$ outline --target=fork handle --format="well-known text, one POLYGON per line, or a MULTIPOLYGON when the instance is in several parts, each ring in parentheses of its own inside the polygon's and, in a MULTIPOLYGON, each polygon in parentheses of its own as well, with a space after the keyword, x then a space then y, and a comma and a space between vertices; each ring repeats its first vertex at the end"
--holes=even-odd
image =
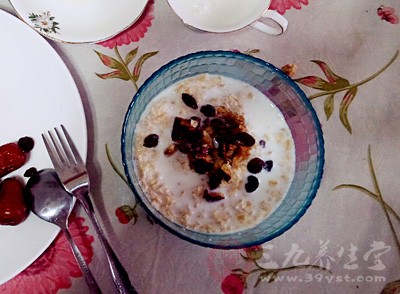
POLYGON ((101 291, 87 264, 84 259, 79 250, 77 246, 73 240, 67 228, 62 228, 62 230, 66 237, 70 245, 71 249, 78 264, 85 279, 91 294, 101 294, 101 291))
POLYGON ((128 274, 121 263, 113 250, 104 234, 102 229, 96 217, 90 197, 89 193, 85 191, 80 191, 77 188, 73 193, 81 203, 89 218, 93 224, 96 232, 99 238, 106 255, 108 263, 110 267, 111 272, 115 287, 120 294, 136 294, 138 293, 132 285, 128 274))

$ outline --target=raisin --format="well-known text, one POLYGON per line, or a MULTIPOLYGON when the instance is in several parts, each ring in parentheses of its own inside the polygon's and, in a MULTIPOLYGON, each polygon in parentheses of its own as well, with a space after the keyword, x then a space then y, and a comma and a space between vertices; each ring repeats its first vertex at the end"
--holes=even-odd
POLYGON ((32 168, 27 169, 24 174, 24 177, 28 177, 29 178, 34 176, 38 174, 38 172, 36 168, 34 167, 30 167, 32 168))
POLYGON ((268 160, 264 162, 263 168, 265 169, 269 172, 272 170, 273 166, 273 162, 272 160, 268 160))
POLYGON ((210 189, 212 190, 218 188, 221 183, 223 178, 222 174, 213 171, 209 173, 209 179, 208 184, 210 189))
POLYGON ((158 144, 159 136, 155 134, 149 134, 144 140, 144 144, 142 145, 148 148, 156 147, 158 144))
POLYGON ((266 146, 266 141, 265 140, 261 140, 260 139, 259 144, 262 148, 265 148, 266 146))
POLYGON ((215 106, 213 106, 209 104, 205 105, 204 105, 200 108, 200 112, 204 114, 207 117, 214 117, 216 113, 216 111, 214 107, 215 106))
POLYGON ((203 138, 203 132, 200 130, 193 130, 195 131, 188 132, 186 140, 189 142, 193 143, 200 142, 203 138))
POLYGON ((247 169, 250 173, 255 174, 259 173, 263 169, 264 165, 265 164, 263 160, 257 157, 250 160, 247 165, 247 169))
POLYGON ((181 152, 185 154, 189 154, 191 151, 191 146, 185 142, 179 141, 180 142, 176 143, 176 148, 181 152))
POLYGON ((34 140, 30 137, 25 136, 25 137, 20 138, 18 141, 18 145, 21 150, 26 153, 30 152, 33 149, 34 145, 34 140))
POLYGON ((212 170, 213 166, 213 163, 208 162, 205 160, 200 159, 196 159, 191 162, 193 168, 196 173, 200 174, 204 174, 212 170))
POLYGON ((255 144, 255 140, 251 135, 246 132, 241 132, 237 134, 236 134, 235 138, 237 142, 245 146, 250 147, 254 145, 255 144))
POLYGON ((210 124, 212 128, 218 131, 224 131, 227 127, 226 123, 221 119, 217 118, 210 120, 210 124))
POLYGON ((183 93, 182 95, 182 99, 186 106, 191 107, 189 108, 197 109, 198 107, 197 103, 194 97, 187 93, 183 93))
POLYGON ((245 190, 249 193, 253 192, 258 189, 259 183, 258 179, 254 176, 250 175, 252 176, 248 176, 247 181, 247 183, 245 185, 245 190))

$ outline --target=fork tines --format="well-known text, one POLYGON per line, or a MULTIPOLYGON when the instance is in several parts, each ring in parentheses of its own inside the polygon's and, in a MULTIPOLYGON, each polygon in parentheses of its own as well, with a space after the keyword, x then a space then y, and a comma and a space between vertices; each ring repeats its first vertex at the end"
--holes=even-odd
POLYGON ((67 131, 63 125, 59 126, 62 128, 63 135, 60 130, 54 127, 54 131, 49 130, 47 134, 43 133, 42 137, 47 150, 53 164, 56 169, 65 165, 72 166, 77 164, 80 165, 84 165, 83 161, 76 147, 67 131))

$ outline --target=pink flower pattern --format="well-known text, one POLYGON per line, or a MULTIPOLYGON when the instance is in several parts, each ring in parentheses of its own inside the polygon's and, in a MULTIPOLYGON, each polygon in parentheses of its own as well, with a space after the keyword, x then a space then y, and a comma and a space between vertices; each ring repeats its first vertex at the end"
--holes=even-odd
POLYGON ((221 285, 221 290, 222 290, 224 294, 241 294, 244 292, 245 286, 244 278, 240 275, 236 274, 231 274, 227 276, 226 276, 221 285))
MULTIPOLYGON (((8 294, 21 293, 32 293, 32 289, 35 289, 35 293, 48 294, 52 294, 56 293, 61 289, 67 289, 71 287, 71 277, 75 278, 83 276, 75 260, 66 237, 60 233, 49 248, 39 258, 20 274, 4 284, 0 285, 0 293, 8 294)), ((70 215, 70 222, 69 227, 71 235, 79 248, 88 265, 91 261, 93 256, 92 244, 94 240, 93 236, 87 234, 88 227, 84 225, 85 219, 81 217, 76 217, 74 213, 70 215)))
POLYGON ((296 9, 301 9, 302 5, 308 5, 308 0, 272 0, 270 5, 270 9, 275 10, 279 13, 282 14, 283 14, 292 7, 296 9))
POLYGON ((383 20, 385 20, 393 24, 398 24, 399 22, 399 18, 396 14, 394 8, 381 5, 377 10, 377 13, 379 17, 383 20))
POLYGON ((150 0, 147 5, 143 13, 135 23, 130 27, 124 31, 112 38, 108 40, 98 43, 98 44, 108 48, 112 49, 117 46, 127 45, 133 42, 137 42, 144 37, 148 29, 151 25, 154 18, 154 0, 150 0))

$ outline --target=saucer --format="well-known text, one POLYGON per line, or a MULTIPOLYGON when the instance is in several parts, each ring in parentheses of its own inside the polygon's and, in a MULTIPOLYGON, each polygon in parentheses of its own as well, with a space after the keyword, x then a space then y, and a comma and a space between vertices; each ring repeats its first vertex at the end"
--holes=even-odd
POLYGON ((107 0, 37 0, 33 1, 19 0, 10 0, 11 4, 20 18, 31 27, 44 36, 55 41, 67 43, 97 43, 108 39, 123 31, 129 27, 138 19, 145 9, 148 0, 120 0, 116 2, 107 0))

